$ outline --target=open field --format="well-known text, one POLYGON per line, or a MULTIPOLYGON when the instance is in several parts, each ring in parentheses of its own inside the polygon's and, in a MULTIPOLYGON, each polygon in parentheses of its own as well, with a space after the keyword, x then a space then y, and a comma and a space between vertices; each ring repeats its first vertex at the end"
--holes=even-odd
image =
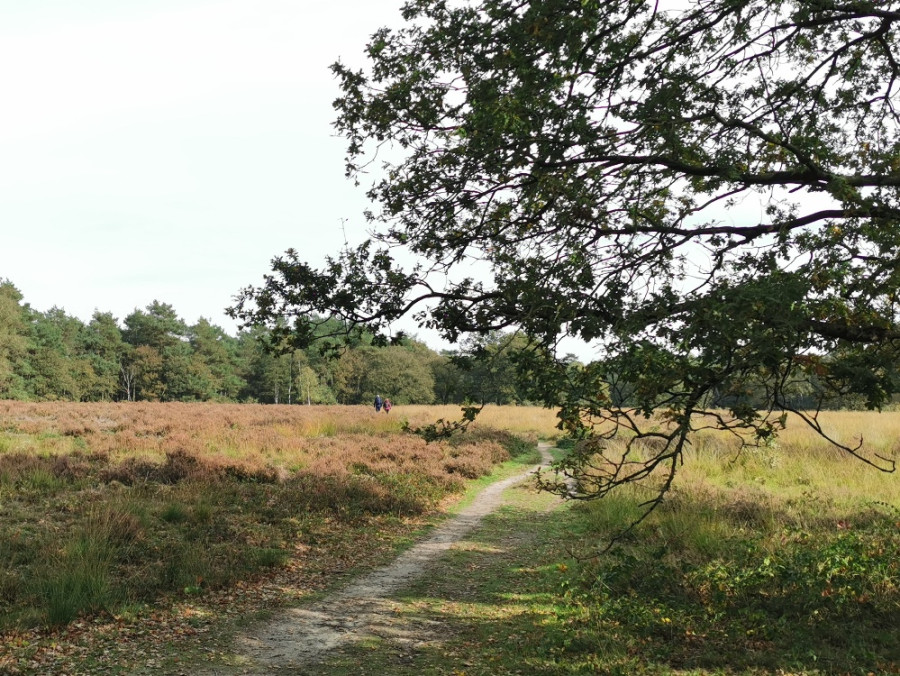
MULTIPOLYGON (((94 617, 121 619, 142 613, 155 604, 222 591, 271 571, 309 568, 334 577, 384 556, 412 533, 448 497, 526 447, 511 435, 480 424, 473 434, 451 443, 428 443, 399 431, 404 416, 428 422, 426 410, 404 410, 378 416, 369 408, 158 404, 37 404, 0 401, 0 632, 8 632, 0 654, 15 642, 11 637, 38 627, 63 627, 74 621, 94 617)), ((324 584, 313 580, 311 590, 324 584)))
MULTIPOLYGON (((456 419, 461 415, 459 406, 398 406, 389 414, 377 414, 368 406, 306 406, 188 403, 30 403, 0 400, 0 453, 19 452, 42 455, 82 452, 105 455, 113 462, 136 459, 163 460, 167 453, 178 452, 201 455, 206 459, 247 466, 270 466, 291 469, 291 465, 307 460, 309 446, 319 444, 321 439, 350 435, 375 436, 399 432, 404 420, 415 426, 429 423, 438 418, 456 419)), ((535 407, 505 407, 487 406, 474 427, 502 429, 521 436, 554 436, 556 419, 552 411, 535 407)))
MULTIPOLYGON (((185 404, 0 404, 0 673, 130 673, 135 664, 147 665, 174 645, 214 646, 213 635, 226 636, 223 626, 324 590, 359 570, 387 560, 465 488, 505 459, 529 456, 528 440, 556 437, 553 412, 527 407, 488 407, 470 434, 452 443, 427 444, 399 431, 404 418, 414 425, 458 415, 457 407, 405 407, 377 415, 370 408, 185 404)), ((647 493, 637 488, 553 514, 543 505, 524 527, 541 545, 522 547, 520 557, 492 555, 499 545, 473 550, 457 580, 491 570, 482 598, 467 599, 442 586, 450 606, 461 611, 446 645, 407 673, 517 673, 621 673, 626 674, 900 673, 900 481, 897 474, 884 474, 841 456, 793 420, 776 444, 737 455, 731 442, 706 432, 696 436, 670 500, 632 536, 605 555, 596 554, 610 535, 630 522, 647 493), (490 639, 497 630, 518 638, 507 646, 490 639)), ((900 414, 823 413, 830 430, 847 442, 862 431, 874 451, 897 459, 900 414)), ((507 534, 516 530, 514 512, 494 521, 507 534)), ((440 613, 441 602, 428 601, 429 612, 440 613)))

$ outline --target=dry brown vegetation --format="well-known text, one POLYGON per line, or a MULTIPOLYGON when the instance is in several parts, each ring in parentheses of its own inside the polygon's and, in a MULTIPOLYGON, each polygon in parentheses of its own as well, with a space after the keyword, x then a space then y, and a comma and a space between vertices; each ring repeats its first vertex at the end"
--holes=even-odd
MULTIPOLYGON (((529 449, 521 440, 491 424, 491 412, 470 433, 450 441, 429 444, 414 435, 400 433, 404 420, 416 425, 459 414, 459 408, 411 407, 379 414, 367 407, 340 407, 127 403, 113 404, 31 403, 0 401, 0 632, 7 631, 0 648, 0 672, 28 660, 46 627, 63 627, 79 618, 143 616, 160 604, 219 593, 282 571, 302 580, 299 588, 318 589, 325 583, 316 576, 328 570, 344 570, 382 557, 467 481, 490 472, 494 465, 529 449)), ((549 418, 541 409, 520 409, 516 431, 535 437, 549 418)))
MULTIPOLYGON (((300 468, 324 445, 323 439, 341 437, 341 454, 351 453, 357 445, 342 443, 355 435, 360 439, 397 433, 405 420, 413 426, 429 423, 440 417, 451 419, 460 417, 460 408, 455 406, 407 406, 388 414, 376 414, 370 406, 307 406, 188 403, 33 403, 0 400, 0 452, 62 454, 80 451, 105 455, 113 462, 129 459, 163 460, 170 453, 181 452, 202 457, 211 462, 235 463, 259 467, 300 468)), ((488 406, 474 425, 474 429, 500 429, 527 437, 554 435, 556 418, 552 411, 535 407, 494 407, 488 406)))
POLYGON ((413 435, 398 435, 403 421, 416 425, 433 421, 436 415, 451 417, 460 413, 456 407, 407 407, 402 414, 377 414, 368 407, 327 406, 317 407, 222 404, 138 403, 30 403, 7 401, 0 404, 0 475, 15 483, 21 474, 43 469, 59 478, 77 478, 93 474, 100 480, 132 484, 140 480, 174 483, 183 479, 227 474, 271 482, 295 474, 341 476, 349 474, 418 473, 451 490, 459 487, 461 479, 479 477, 507 455, 501 442, 505 440, 489 430, 507 429, 532 436, 553 426, 548 410, 519 408, 518 424, 510 425, 511 415, 491 408, 475 426, 476 433, 451 444, 428 444, 413 435))

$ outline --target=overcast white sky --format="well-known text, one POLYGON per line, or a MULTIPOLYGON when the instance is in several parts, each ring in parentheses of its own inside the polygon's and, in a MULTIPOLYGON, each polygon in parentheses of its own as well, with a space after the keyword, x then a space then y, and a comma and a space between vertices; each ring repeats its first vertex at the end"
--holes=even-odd
POLYGON ((398 0, 0 0, 0 278, 13 281, 33 308, 44 311, 56 305, 87 322, 95 309, 112 312, 119 320, 156 299, 171 304, 189 324, 203 316, 234 334, 236 327, 223 313, 240 287, 260 283, 274 256, 293 246, 308 260, 319 261, 343 244, 342 218, 352 241, 363 236, 364 194, 343 176, 343 140, 333 137, 331 104, 339 92, 328 67, 335 60, 361 64, 367 39, 379 26, 400 23, 398 0))

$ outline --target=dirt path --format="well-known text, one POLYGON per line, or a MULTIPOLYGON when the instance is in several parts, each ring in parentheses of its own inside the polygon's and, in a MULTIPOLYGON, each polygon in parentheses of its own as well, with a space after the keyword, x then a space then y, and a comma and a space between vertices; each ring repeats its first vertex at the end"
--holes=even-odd
MULTIPOLYGON (((265 624, 256 627, 237 639, 236 650, 242 657, 243 674, 304 673, 330 651, 343 645, 373 637, 388 638, 398 643, 417 644, 428 640, 434 627, 405 625, 395 622, 389 597, 399 589, 425 572, 429 564, 452 547, 479 524, 482 519, 502 505, 502 492, 537 470, 536 466, 517 475, 490 485, 477 496, 472 503, 435 530, 429 538, 412 547, 387 566, 375 570, 351 583, 345 588, 312 605, 285 610, 265 624)), ((539 444, 543 463, 550 463, 549 444, 539 444)))

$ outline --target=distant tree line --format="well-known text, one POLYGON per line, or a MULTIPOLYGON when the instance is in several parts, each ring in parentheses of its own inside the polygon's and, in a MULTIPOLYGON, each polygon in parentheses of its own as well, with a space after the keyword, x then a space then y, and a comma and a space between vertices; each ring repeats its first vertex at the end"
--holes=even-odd
MULTIPOLYGON (((189 326, 170 304, 155 301, 118 321, 111 313, 96 311, 88 324, 56 307, 42 313, 30 307, 12 282, 0 280, 0 398, 39 401, 205 401, 289 404, 368 404, 378 393, 398 404, 525 404, 541 401, 540 380, 529 376, 527 338, 517 333, 493 332, 461 342, 459 350, 437 352, 418 340, 406 338, 395 345, 380 346, 365 335, 334 350, 279 348, 277 333, 259 325, 232 335, 203 318, 189 326)), ((779 384, 790 406, 800 409, 831 408, 865 408, 865 400, 857 394, 842 392, 811 369, 801 377, 779 384)), ((773 384, 762 378, 747 377, 733 383, 725 381, 707 396, 706 407, 750 409, 763 405, 773 384)), ((567 360, 571 382, 578 382, 587 371, 604 369, 609 390, 603 394, 618 406, 635 406, 646 396, 626 372, 616 376, 613 364, 594 363, 584 367, 571 354, 567 360)), ((333 328, 323 324, 322 331, 334 335, 333 328)), ((814 358, 827 364, 828 355, 814 358)), ((597 393, 584 391, 585 399, 597 393)))
POLYGON ((459 351, 438 353, 416 339, 404 339, 398 345, 376 346, 363 338, 328 355, 316 349, 269 349, 269 330, 259 326, 232 335, 203 318, 189 326, 170 304, 156 301, 127 315, 121 322, 109 312, 96 311, 87 323, 57 307, 43 312, 31 308, 11 281, 0 280, 0 398, 39 401, 207 401, 294 404, 368 404, 378 392, 398 404, 465 403, 525 404, 528 398, 517 383, 515 366, 505 356, 504 345, 517 336, 497 333, 464 345, 459 351), (475 354, 492 356, 484 361, 471 358, 475 354))

